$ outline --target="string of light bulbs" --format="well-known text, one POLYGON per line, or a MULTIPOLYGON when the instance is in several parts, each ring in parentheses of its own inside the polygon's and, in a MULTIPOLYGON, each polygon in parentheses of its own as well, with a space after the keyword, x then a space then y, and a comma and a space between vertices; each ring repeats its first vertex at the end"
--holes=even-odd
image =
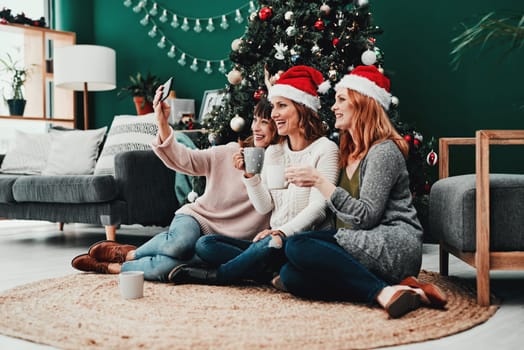
POLYGON ((229 12, 215 16, 198 18, 196 17, 183 16, 166 8, 154 1, 150 6, 147 0, 140 0, 134 4, 133 0, 124 0, 123 6, 131 8, 134 13, 144 13, 144 17, 138 22, 143 26, 151 26, 147 35, 153 39, 160 38, 157 43, 157 47, 162 50, 168 48, 167 55, 170 59, 178 57, 177 63, 182 66, 186 66, 188 60, 192 62, 189 68, 196 73, 199 69, 199 62, 205 64, 204 72, 212 75, 214 66, 218 65, 218 71, 224 75, 227 71, 226 64, 229 60, 229 57, 213 59, 200 58, 180 49, 177 45, 166 36, 165 32, 157 21, 165 24, 170 20, 169 26, 175 29, 180 29, 186 32, 192 28, 194 32, 199 33, 203 31, 202 23, 207 23, 205 30, 212 33, 215 29, 214 21, 220 21, 219 27, 226 31, 229 27, 228 18, 233 16, 235 22, 242 23, 245 19, 241 12, 247 8, 248 13, 252 13, 258 11, 254 1, 251 1, 229 12))

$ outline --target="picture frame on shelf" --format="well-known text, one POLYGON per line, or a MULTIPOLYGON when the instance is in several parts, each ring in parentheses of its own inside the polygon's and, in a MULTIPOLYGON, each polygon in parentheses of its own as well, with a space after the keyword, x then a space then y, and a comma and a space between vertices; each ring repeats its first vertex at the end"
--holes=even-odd
POLYGON ((197 121, 201 123, 212 110, 216 106, 220 106, 226 94, 220 89, 214 89, 212 90, 205 90, 204 93, 200 110, 197 121))

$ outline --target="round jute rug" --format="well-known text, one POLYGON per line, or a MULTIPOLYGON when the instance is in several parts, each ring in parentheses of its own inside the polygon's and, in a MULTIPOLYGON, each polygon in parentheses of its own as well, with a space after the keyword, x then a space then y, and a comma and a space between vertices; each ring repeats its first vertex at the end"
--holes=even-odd
POLYGON ((364 349, 418 342, 442 337, 466 330, 485 321, 494 314, 498 306, 480 307, 475 302, 475 294, 472 288, 456 279, 442 277, 435 273, 422 271, 419 278, 436 283, 449 295, 448 310, 438 310, 422 307, 398 319, 390 319, 381 308, 345 302, 323 302, 300 299, 269 287, 249 286, 220 287, 216 286, 188 285, 175 286, 168 284, 145 282, 144 299, 124 300, 120 298, 117 275, 78 274, 31 283, 7 291, 0 295, 0 333, 65 349, 305 349, 364 349))

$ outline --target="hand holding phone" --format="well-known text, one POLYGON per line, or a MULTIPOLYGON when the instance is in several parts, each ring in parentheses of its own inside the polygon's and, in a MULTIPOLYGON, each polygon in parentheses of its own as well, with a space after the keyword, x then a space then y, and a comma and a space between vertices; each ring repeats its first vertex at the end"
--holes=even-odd
POLYGON ((160 102, 164 101, 169 95, 170 92, 173 84, 173 77, 170 77, 164 84, 163 86, 162 95, 160 102))

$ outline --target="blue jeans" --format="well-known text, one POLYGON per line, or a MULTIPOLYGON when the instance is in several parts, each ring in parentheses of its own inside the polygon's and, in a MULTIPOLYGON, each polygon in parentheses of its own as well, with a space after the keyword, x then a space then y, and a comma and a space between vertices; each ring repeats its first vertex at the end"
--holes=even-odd
POLYGON ((200 238, 196 244, 196 255, 209 265, 217 267, 217 281, 221 284, 228 284, 247 279, 251 279, 256 281, 265 283, 269 282, 274 273, 277 272, 285 261, 284 249, 271 248, 268 244, 272 237, 270 236, 256 242, 242 240, 220 235, 207 235, 200 238))
POLYGON ((135 260, 128 261, 123 264, 121 271, 131 271, 133 270, 144 271, 144 277, 146 280, 166 282, 169 273, 173 268, 182 263, 193 263, 201 261, 195 255, 195 243, 201 235, 201 229, 199 224, 192 216, 186 215, 176 215, 171 224, 168 231, 157 234, 144 244, 137 248, 135 255, 135 260))
POLYGON ((356 260, 337 243, 334 237, 336 230, 314 232, 307 232, 296 235, 288 239, 285 250, 288 261, 280 271, 281 280, 286 288, 293 294, 303 297, 328 300, 341 300, 372 303, 377 295, 387 284, 372 273, 364 266, 356 260))

